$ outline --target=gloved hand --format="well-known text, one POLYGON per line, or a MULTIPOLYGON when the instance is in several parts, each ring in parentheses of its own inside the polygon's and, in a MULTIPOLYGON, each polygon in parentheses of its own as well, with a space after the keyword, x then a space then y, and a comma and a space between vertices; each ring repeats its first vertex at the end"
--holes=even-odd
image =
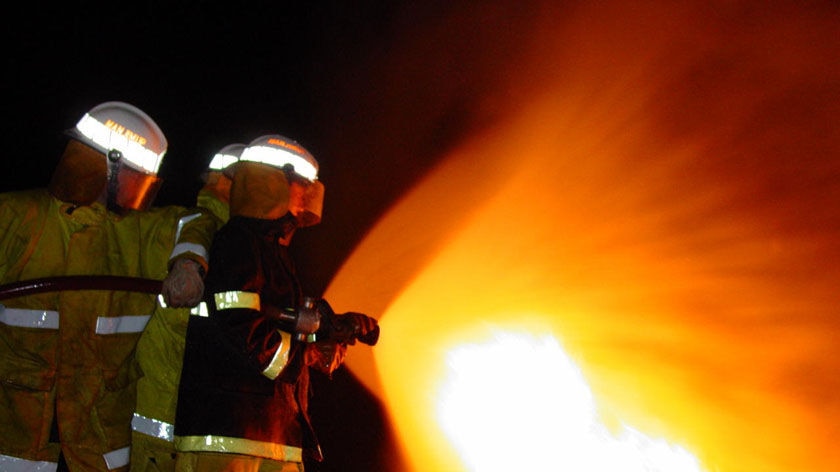
POLYGON ((162 286, 162 295, 167 306, 176 308, 185 307, 195 307, 201 300, 203 295, 204 287, 201 264, 189 259, 184 258, 178 260, 174 263, 167 276, 163 281, 162 286))
POLYGON ((340 327, 341 332, 351 332, 349 344, 355 344, 356 338, 364 344, 375 345, 378 340, 379 334, 379 328, 377 320, 364 314, 355 312, 349 312, 339 315, 335 315, 336 322, 340 327))
POLYGON ((306 364, 330 376, 344 361, 347 348, 346 344, 336 342, 332 340, 322 340, 311 343, 307 347, 305 355, 306 364))

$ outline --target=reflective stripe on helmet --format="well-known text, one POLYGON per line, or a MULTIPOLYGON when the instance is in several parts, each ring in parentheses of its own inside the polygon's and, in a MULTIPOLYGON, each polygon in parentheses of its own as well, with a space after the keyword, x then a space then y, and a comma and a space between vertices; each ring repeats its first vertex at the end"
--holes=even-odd
POLYGON ((219 171, 223 170, 232 164, 238 162, 239 159, 237 157, 225 154, 215 154, 209 165, 209 169, 219 171))
POLYGON ((99 147, 106 153, 112 150, 119 150, 123 159, 149 173, 156 174, 162 161, 165 151, 158 153, 145 147, 146 138, 134 131, 110 119, 103 122, 89 114, 85 114, 76 126, 76 130, 83 136, 99 147))
POLYGON ((242 152, 246 146, 245 144, 232 144, 224 147, 215 154, 208 167, 210 170, 221 171, 225 169, 229 166, 239 161, 242 152))
POLYGON ((299 174, 303 177, 311 181, 317 179, 317 169, 309 162, 297 155, 282 149, 265 146, 257 146, 255 147, 250 147, 244 151, 241 160, 245 160, 267 164, 281 169, 287 164, 293 166, 295 173, 299 174))
POLYGON ((292 166, 295 173, 310 181, 318 180, 318 167, 317 162, 311 154, 299 144, 294 141, 279 135, 266 135, 254 140, 242 152, 239 160, 257 162, 273 166, 281 169, 288 165, 292 166))

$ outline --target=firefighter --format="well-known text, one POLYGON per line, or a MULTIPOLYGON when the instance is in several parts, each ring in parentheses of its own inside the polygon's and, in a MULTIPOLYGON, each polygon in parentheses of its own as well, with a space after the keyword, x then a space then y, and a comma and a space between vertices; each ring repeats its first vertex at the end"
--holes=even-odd
POLYGON ((203 178, 204 184, 198 193, 197 200, 198 205, 209 210, 223 223, 227 222, 229 218, 230 189, 232 182, 232 166, 239 161, 240 155, 247 145, 239 143, 234 143, 223 147, 213 157, 203 178))
MULTIPOLYGON (((158 472, 175 471, 174 423, 177 394, 188 318, 191 314, 197 316, 206 316, 206 305, 202 303, 194 308, 171 308, 160 305, 141 336, 137 348, 137 360, 144 374, 137 382, 137 402, 132 425, 131 472, 158 472)), ((237 143, 228 145, 216 152, 202 177, 203 185, 197 195, 197 206, 210 210, 222 224, 229 219, 229 197, 231 182, 229 166, 236 162, 246 145, 237 143)))
MULTIPOLYGON (((283 319, 299 310, 304 304, 302 289, 288 248, 296 229, 320 223, 324 187, 318 180, 318 163, 310 153, 298 143, 281 135, 266 135, 250 143, 235 166, 230 196, 230 220, 216 233, 210 254, 213 265, 208 273, 204 300, 208 307, 208 317, 189 317, 175 422, 178 472, 232 470, 267 471, 302 471, 306 460, 322 460, 321 452, 307 412, 310 366, 329 376, 343 362, 348 342, 328 338, 311 340, 296 333, 283 319)), ((342 315, 352 320, 355 334, 364 335, 376 328, 376 321, 362 314, 348 313, 342 315)))
POLYGON ((135 384, 140 372, 134 358, 135 345, 155 306, 156 295, 110 284, 116 276, 163 281, 161 295, 169 307, 194 306, 200 301, 207 264, 207 252, 219 222, 205 211, 174 206, 151 207, 161 181, 157 173, 169 143, 161 130, 147 114, 131 104, 115 101, 95 105, 67 132, 68 140, 47 187, 0 194, 0 284, 24 283, 50 277, 103 276, 98 285, 62 291, 28 292, 3 300, 0 309, 0 461, 0 470, 127 471, 129 466, 131 421, 135 399, 135 384))

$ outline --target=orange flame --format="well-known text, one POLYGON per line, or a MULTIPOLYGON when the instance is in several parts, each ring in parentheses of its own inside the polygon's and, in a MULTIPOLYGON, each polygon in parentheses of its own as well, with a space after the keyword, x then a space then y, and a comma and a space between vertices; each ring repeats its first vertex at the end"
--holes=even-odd
POLYGON ((556 37, 558 15, 546 15, 535 29, 538 58, 521 68, 531 95, 496 125, 470 137, 393 208, 368 235, 333 281, 327 296, 334 304, 381 315, 382 337, 377 347, 350 350, 349 367, 387 406, 410 462, 416 470, 491 470, 496 465, 525 464, 534 457, 550 469, 579 451, 581 461, 573 470, 694 470, 779 472, 840 469, 840 456, 833 444, 840 430, 837 294, 840 230, 840 148, 837 123, 838 41, 831 21, 793 7, 749 12, 734 5, 722 11, 704 5, 666 10, 657 3, 627 2, 602 14, 563 16, 564 35, 556 37), (599 468, 598 460, 619 455, 629 443, 634 453, 618 468, 599 468), (570 447, 595 429, 603 439, 595 450, 570 447), (828 48, 811 48, 816 39, 830 38, 828 48))

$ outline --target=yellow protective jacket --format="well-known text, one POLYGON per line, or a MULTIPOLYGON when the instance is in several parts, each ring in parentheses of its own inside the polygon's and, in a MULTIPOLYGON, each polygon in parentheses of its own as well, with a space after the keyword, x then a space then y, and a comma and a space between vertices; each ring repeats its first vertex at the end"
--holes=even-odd
MULTIPOLYGON (((140 374, 134 355, 136 343, 156 305, 156 295, 127 291, 83 290, 35 294, 3 300, 0 310, 0 470, 54 470, 61 450, 71 470, 91 471, 128 470, 130 427, 135 401, 135 383, 140 374), (60 443, 52 429, 55 423, 60 443)), ((0 284, 57 276, 87 275, 126 276, 163 280, 173 259, 187 256, 203 264, 218 220, 197 210, 178 207, 163 207, 117 216, 98 204, 77 208, 53 198, 45 189, 0 194, 0 284)))
MULTIPOLYGON (((137 382, 137 401, 132 426, 131 472, 158 471, 174 471, 175 465, 174 424, 179 382, 182 364, 186 332, 189 316, 207 316, 206 305, 202 304, 192 309, 178 309, 159 306, 141 336, 137 346, 136 358, 144 374, 137 382)), ((220 190, 208 185, 198 192, 197 205, 210 211, 217 219, 220 226, 229 219, 228 202, 219 196, 220 190)))

